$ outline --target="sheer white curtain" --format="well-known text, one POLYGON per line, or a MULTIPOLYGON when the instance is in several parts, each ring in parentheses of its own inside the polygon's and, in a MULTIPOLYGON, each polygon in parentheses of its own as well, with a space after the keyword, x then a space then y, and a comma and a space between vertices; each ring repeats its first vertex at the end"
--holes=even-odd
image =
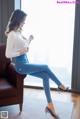
MULTIPOLYGON (((75 9, 75 5, 64 4, 57 4, 57 2, 53 0, 22 0, 22 10, 24 10, 27 14, 28 15, 23 30, 24 28, 24 34, 27 38, 31 34, 35 35, 34 36, 34 39, 30 45, 30 50, 28 54, 29 59, 31 63, 35 63, 48 64, 53 71, 56 75, 65 85, 69 85, 70 87, 71 81, 72 62, 73 47, 74 31, 74 25, 75 9)), ((39 79, 38 81, 40 81, 39 79)))

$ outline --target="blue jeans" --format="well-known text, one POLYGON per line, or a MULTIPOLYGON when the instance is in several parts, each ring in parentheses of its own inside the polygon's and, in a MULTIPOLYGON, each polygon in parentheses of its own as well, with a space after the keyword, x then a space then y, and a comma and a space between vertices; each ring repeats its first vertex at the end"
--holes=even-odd
POLYGON ((50 69, 48 66, 48 65, 35 64, 31 64, 28 62, 27 55, 25 54, 23 55, 22 55, 18 57, 15 58, 15 67, 17 72, 21 74, 25 74, 33 76, 38 77, 43 79, 43 84, 46 96, 47 100, 48 103, 52 102, 50 91, 49 80, 50 79, 53 81, 59 86, 61 85, 61 83, 58 79, 50 69))

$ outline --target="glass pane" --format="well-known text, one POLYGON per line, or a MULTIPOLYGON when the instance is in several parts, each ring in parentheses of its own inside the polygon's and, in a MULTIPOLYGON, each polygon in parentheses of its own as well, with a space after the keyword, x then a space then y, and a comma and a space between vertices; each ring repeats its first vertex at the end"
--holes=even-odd
MULTIPOLYGON (((31 63, 46 64, 48 64, 51 69, 60 80, 66 85, 70 87, 71 85, 72 64, 73 45, 74 33, 74 27, 75 9, 75 4, 57 4, 57 1, 51 0, 26 0, 26 4, 25 5, 25 0, 22 0, 22 10, 23 10, 28 14, 25 25, 24 26, 24 32, 23 32, 26 37, 29 37, 30 33, 34 35, 34 39, 30 45, 30 50, 28 54, 29 59, 31 63)), ((27 78, 29 79, 27 80, 25 80, 25 84, 34 85, 42 85, 42 84, 41 80, 31 76, 27 78)), ((51 81, 51 86, 56 86, 54 82, 51 81)))

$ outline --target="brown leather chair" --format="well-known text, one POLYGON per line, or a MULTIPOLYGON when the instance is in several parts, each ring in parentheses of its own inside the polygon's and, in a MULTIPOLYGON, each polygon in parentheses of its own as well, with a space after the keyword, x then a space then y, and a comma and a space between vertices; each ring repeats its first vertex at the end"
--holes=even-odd
POLYGON ((18 74, 15 70, 14 65, 11 61, 11 60, 5 57, 5 51, 6 45, 2 43, 0 43, 0 106, 5 106, 10 105, 19 104, 20 108, 20 112, 22 111, 23 97, 23 83, 24 79, 26 76, 27 75, 22 75, 18 74))

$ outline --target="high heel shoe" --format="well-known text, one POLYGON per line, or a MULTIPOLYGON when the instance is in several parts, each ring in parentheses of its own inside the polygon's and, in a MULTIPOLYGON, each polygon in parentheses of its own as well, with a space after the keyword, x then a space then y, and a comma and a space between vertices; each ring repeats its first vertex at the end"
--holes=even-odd
POLYGON ((58 85, 58 90, 61 91, 69 91, 69 87, 64 87, 64 85, 60 85, 59 87, 58 85))
POLYGON ((48 112, 49 113, 56 119, 60 119, 58 115, 53 111, 55 110, 52 110, 47 107, 45 109, 46 114, 48 112))

